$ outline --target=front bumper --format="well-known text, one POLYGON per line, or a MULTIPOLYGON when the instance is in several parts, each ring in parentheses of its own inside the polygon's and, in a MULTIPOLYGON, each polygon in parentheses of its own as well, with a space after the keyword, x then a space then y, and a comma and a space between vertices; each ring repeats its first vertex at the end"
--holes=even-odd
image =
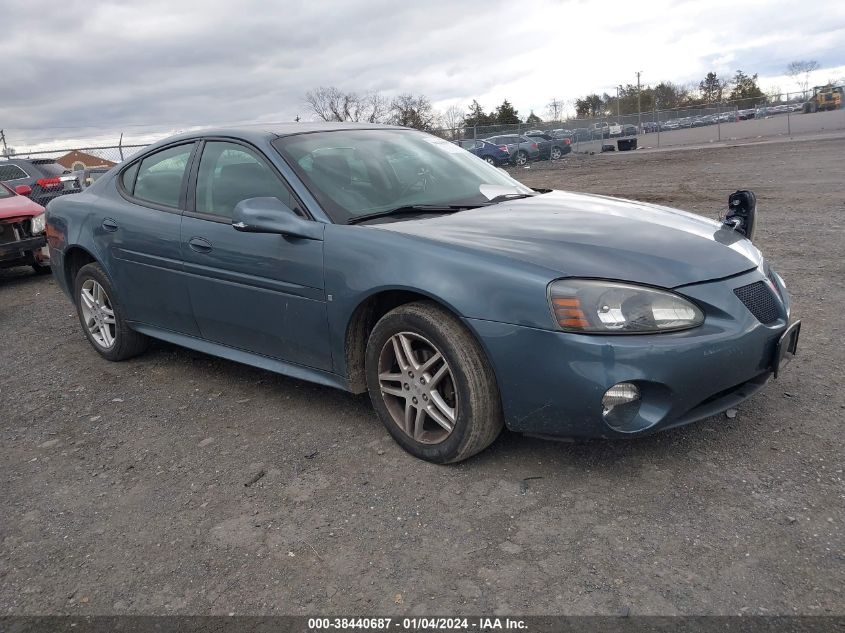
POLYGON ((758 321, 732 291, 736 288, 767 279, 759 270, 732 278, 680 288, 676 291, 694 300, 707 314, 703 326, 682 332, 647 335, 582 335, 474 319, 465 320, 484 345, 496 373, 507 426, 514 431, 555 437, 631 437, 693 422, 729 409, 757 392, 771 377, 778 340, 788 326, 790 307, 786 289, 776 281, 781 302, 779 318, 766 326, 758 321), (620 382, 635 382, 643 395, 640 409, 624 433, 609 426, 603 418, 601 400, 607 389, 620 382))
POLYGON ((47 243, 45 235, 41 235, 11 242, 7 242, 0 244, 0 259, 12 259, 16 260, 45 247, 47 243))

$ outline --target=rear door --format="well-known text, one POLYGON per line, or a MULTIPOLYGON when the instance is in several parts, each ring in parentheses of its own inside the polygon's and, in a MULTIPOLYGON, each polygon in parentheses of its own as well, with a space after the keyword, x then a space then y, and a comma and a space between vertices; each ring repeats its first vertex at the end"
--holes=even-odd
POLYGON ((203 338, 232 347, 318 369, 331 369, 323 273, 323 242, 269 234, 238 232, 232 226, 233 211, 238 202, 255 197, 276 197, 305 217, 304 208, 269 161, 255 147, 229 139, 207 139, 191 176, 189 208, 182 221, 181 248, 186 273, 190 275, 189 293, 194 315, 203 338))
POLYGON ((94 239, 100 253, 105 254, 107 272, 114 283, 129 320, 174 332, 195 336, 199 334, 190 307, 180 252, 180 227, 185 199, 186 183, 196 143, 189 141, 162 148, 131 163, 119 172, 115 185, 119 194, 105 204, 92 205, 94 239))

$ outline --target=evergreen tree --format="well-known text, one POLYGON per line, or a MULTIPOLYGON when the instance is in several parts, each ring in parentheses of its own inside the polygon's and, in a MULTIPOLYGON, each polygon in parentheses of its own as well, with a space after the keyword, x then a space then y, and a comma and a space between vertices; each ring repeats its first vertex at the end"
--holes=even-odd
POLYGON ((517 110, 513 106, 506 98, 501 105, 497 107, 495 115, 497 124, 517 124, 521 122, 519 118, 517 110))
POLYGON ((711 71, 705 77, 699 84, 699 89, 702 99, 705 104, 716 103, 721 102, 723 96, 723 92, 727 85, 727 82, 718 78, 716 73, 711 71))
POLYGON ((733 87, 729 97, 730 101, 736 101, 739 108, 747 108, 755 106, 761 100, 766 96, 757 84, 758 75, 756 73, 751 76, 747 75, 738 69, 731 83, 733 87))
POLYGON ((542 123, 542 119, 538 116, 531 109, 531 111, 525 122, 528 124, 533 124, 542 123))
POLYGON ((469 111, 464 120, 465 127, 484 126, 492 125, 496 123, 494 116, 485 113, 482 106, 474 99, 472 103, 469 107, 469 111))

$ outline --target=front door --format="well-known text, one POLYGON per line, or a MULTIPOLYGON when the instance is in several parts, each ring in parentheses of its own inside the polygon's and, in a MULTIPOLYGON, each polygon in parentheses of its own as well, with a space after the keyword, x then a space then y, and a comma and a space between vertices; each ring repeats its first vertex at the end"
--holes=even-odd
POLYGON ((238 232, 231 225, 233 210, 238 202, 255 197, 276 197, 296 211, 303 209, 280 176, 257 149, 233 141, 209 140, 204 143, 196 174, 195 196, 183 218, 181 229, 181 249, 194 316, 203 338, 232 347, 318 369, 331 370, 331 364, 324 286, 322 241, 293 238, 279 235, 238 232))

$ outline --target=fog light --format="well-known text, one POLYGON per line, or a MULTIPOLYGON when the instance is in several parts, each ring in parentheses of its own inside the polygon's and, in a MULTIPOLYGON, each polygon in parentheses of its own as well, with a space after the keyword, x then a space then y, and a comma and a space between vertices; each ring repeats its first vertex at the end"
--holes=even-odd
POLYGON ((634 383, 623 382, 615 385, 606 391, 602 399, 602 413, 605 420, 612 428, 623 432, 631 430, 624 427, 636 416, 639 410, 641 399, 640 389, 634 383))

